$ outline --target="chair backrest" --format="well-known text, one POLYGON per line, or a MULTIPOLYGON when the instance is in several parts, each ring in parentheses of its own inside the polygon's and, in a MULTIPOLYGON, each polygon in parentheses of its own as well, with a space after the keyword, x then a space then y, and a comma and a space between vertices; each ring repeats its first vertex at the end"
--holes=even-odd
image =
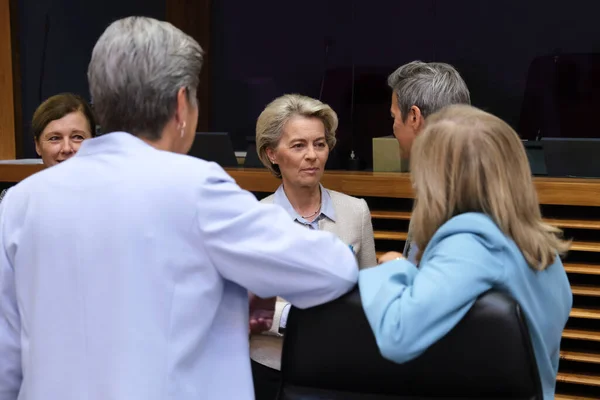
POLYGON ((526 323, 519 305, 509 296, 501 292, 491 291, 481 296, 464 318, 455 328, 416 359, 403 364, 397 364, 382 358, 362 308, 359 293, 357 289, 331 303, 304 310, 292 308, 287 324, 282 359, 282 381, 278 400, 312 400, 445 399, 456 398, 541 400, 543 396, 535 357, 526 323))

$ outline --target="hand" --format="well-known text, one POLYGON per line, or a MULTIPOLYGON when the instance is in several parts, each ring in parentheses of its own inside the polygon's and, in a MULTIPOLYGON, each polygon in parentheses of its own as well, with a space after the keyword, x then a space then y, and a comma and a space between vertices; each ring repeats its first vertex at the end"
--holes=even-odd
POLYGON ((276 297, 265 299, 259 297, 249 292, 249 329, 250 333, 259 333, 270 330, 272 325, 275 309, 276 297))
POLYGON ((392 251, 386 253, 377 259, 379 265, 380 264, 397 259, 404 259, 404 257, 401 253, 392 251))

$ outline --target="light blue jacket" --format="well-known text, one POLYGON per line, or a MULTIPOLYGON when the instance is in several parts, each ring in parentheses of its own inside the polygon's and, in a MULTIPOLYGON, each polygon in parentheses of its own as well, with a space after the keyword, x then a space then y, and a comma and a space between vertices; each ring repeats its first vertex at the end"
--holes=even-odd
POLYGON ((506 291, 520 304, 526 316, 540 374, 545 400, 554 398, 555 384, 558 368, 561 336, 572 306, 572 293, 566 273, 559 258, 544 271, 537 271, 529 267, 521 252, 513 241, 505 235, 489 217, 476 213, 466 213, 453 218, 442 226, 435 234, 424 252, 418 269, 411 262, 404 260, 391 261, 375 268, 362 270, 359 275, 359 285, 365 313, 374 332, 380 351, 384 357, 398 363, 402 363, 415 358, 450 331, 465 315, 480 295, 492 288, 506 291))

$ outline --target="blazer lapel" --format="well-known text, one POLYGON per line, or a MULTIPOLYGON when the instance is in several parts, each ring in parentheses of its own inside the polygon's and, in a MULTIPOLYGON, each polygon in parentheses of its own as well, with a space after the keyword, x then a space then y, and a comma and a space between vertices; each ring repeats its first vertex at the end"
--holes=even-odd
POLYGON ((335 234, 339 236, 337 231, 336 230, 336 224, 330 220, 331 219, 324 217, 326 218, 323 218, 318 222, 319 230, 330 232, 335 234))

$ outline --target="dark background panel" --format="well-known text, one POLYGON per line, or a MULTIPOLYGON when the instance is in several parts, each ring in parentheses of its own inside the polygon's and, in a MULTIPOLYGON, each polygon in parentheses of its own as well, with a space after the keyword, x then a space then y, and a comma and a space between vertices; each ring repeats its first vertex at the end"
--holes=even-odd
POLYGON ((24 157, 36 157, 30 130, 31 118, 40 101, 60 92, 74 92, 90 100, 86 74, 93 46, 106 27, 117 18, 133 15, 141 15, 165 19, 165 0, 106 0, 98 2, 91 2, 76 0, 18 0, 18 37, 20 56, 23 146, 24 157), (44 45, 45 47, 45 60, 43 63, 44 45))
MULTIPOLYGON (((399 65, 415 59, 443 61, 453 63, 463 75, 472 93, 473 103, 502 117, 515 127, 519 128, 530 67, 536 57, 550 56, 539 63, 549 76, 533 71, 540 80, 537 85, 548 92, 541 95, 534 91, 533 98, 549 96, 548 107, 539 108, 537 119, 528 125, 527 137, 540 126, 554 127, 549 136, 600 136, 595 130, 578 127, 569 133, 570 117, 582 119, 575 109, 558 108, 551 98, 557 84, 564 91, 565 83, 553 82, 552 56, 574 53, 600 53, 600 26, 594 19, 600 12, 600 3, 593 0, 576 0, 566 3, 558 0, 502 1, 452 0, 428 0, 417 2, 402 0, 347 1, 343 0, 308 0, 301 2, 220 0, 211 2, 211 44, 207 57, 211 62, 210 130, 231 132, 236 150, 246 150, 246 136, 253 136, 256 118, 267 103, 281 94, 293 92, 318 97, 326 70, 322 99, 331 104, 340 116, 339 147, 340 157, 346 159, 352 148, 363 158, 369 158, 371 137, 392 134, 388 109, 390 94, 385 82, 387 75, 399 65), (354 68, 354 105, 352 109, 352 64, 354 68)), ((81 2, 77 0, 18 0, 18 24, 24 157, 35 156, 29 129, 29 121, 40 100, 62 91, 73 91, 89 99, 86 71, 93 45, 105 27, 115 19, 129 15, 144 15, 165 19, 165 0, 109 0, 102 2, 81 2), (47 45, 40 96, 41 64, 45 38, 47 45)), ((595 79, 575 79, 573 85, 595 89, 595 79)), ((585 76, 575 61, 560 70, 585 76)), ((588 93, 582 100, 598 97, 588 93)))
MULTIPOLYGON (((402 64, 415 59, 450 62, 457 67, 469 85, 475 105, 495 113, 517 128, 519 124, 530 64, 536 57, 582 53, 600 53, 600 25, 593 20, 600 11, 600 3, 590 0, 577 0, 567 3, 556 0, 507 1, 447 0, 434 0, 411 2, 405 0, 354 2, 340 0, 292 2, 265 1, 258 4, 243 3, 235 0, 221 0, 213 5, 213 22, 214 64, 212 102, 212 130, 232 132, 235 146, 241 150, 245 147, 245 136, 253 136, 256 117, 269 101, 284 93, 297 92, 318 98, 323 69, 328 69, 323 100, 329 102, 340 115, 340 148, 347 152, 353 147, 362 152, 370 143, 371 137, 391 134, 391 121, 379 118, 386 113, 381 94, 368 91, 378 81, 385 83, 386 74, 402 64), (351 62, 355 64, 355 112, 352 117, 349 111, 351 92, 351 62), (356 116, 357 103, 370 110, 361 112, 365 115, 376 115, 378 119, 356 116), (358 138, 352 147, 349 131, 354 129, 358 138), (325 45, 329 43, 329 55, 326 64, 324 58, 325 45)), ((576 132, 562 132, 567 136, 577 136, 576 132)), ((600 137, 600 132, 585 135, 600 137)))

